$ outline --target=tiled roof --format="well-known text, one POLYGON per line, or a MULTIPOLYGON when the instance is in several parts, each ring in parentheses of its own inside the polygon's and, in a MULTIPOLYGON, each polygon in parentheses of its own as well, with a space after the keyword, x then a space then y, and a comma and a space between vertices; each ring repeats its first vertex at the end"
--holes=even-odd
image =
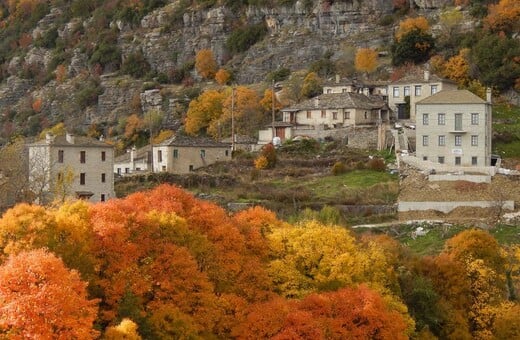
POLYGON ((478 96, 467 90, 443 90, 416 103, 421 104, 482 104, 486 102, 478 96))
POLYGON ((283 111, 287 111, 319 109, 340 109, 345 108, 368 109, 382 108, 385 104, 382 98, 375 96, 367 97, 366 95, 362 94, 346 92, 346 93, 327 94, 323 94, 282 110, 283 111))
POLYGON ((177 134, 171 138, 157 145, 160 146, 188 146, 186 147, 194 146, 199 147, 197 146, 212 147, 230 147, 230 143, 217 142, 212 139, 208 137, 194 136, 194 137, 181 134, 177 134))
POLYGON ((47 145, 65 147, 69 146, 92 147, 107 147, 112 148, 114 146, 102 141, 92 138, 80 136, 74 136, 74 143, 69 143, 69 142, 64 134, 59 136, 54 136, 54 140, 49 143, 44 139, 43 139, 28 145, 30 146, 47 145))

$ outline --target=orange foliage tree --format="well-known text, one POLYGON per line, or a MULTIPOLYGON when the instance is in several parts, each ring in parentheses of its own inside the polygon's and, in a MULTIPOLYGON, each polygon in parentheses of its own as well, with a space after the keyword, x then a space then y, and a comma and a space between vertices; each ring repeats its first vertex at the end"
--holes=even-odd
POLYGON ((377 67, 377 53, 375 50, 368 48, 362 48, 357 51, 355 58, 355 69, 361 72, 372 73, 377 67))
POLYGON ((517 32, 520 28, 520 2, 516 0, 500 0, 499 4, 490 4, 488 10, 488 15, 485 19, 486 27, 491 30, 496 32, 501 31, 505 32, 509 34, 513 32, 517 32))
POLYGON ((207 90, 190 102, 185 121, 185 131, 189 134, 195 135, 202 131, 205 131, 211 123, 222 115, 223 103, 225 96, 223 92, 212 90, 207 90))
POLYGON ((203 49, 198 52, 195 59, 195 67, 198 73, 204 78, 209 79, 214 78, 217 70, 217 64, 214 57, 213 52, 209 49, 203 49))
POLYGON ((231 75, 230 72, 225 69, 222 68, 218 70, 215 75, 215 79, 219 85, 223 85, 227 84, 230 80, 231 79, 231 75))
POLYGON ((67 269, 59 258, 44 250, 34 250, 27 252, 22 252, 9 258, 0 268, 0 336, 12 339, 38 338, 43 339, 95 339, 99 333, 92 327, 97 313, 97 300, 88 300, 86 286, 76 271, 67 269))
POLYGON ((396 33, 396 40, 398 41, 405 35, 412 31, 417 30, 423 33, 427 33, 430 28, 428 21, 425 17, 418 17, 414 18, 409 18, 404 20, 400 22, 399 27, 396 33))

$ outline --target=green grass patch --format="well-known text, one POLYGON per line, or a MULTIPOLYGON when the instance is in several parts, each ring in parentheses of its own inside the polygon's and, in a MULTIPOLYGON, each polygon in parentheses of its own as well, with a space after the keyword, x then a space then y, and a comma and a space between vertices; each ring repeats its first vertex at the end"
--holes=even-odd
POLYGON ((496 238, 499 243, 503 245, 520 244, 520 226, 501 225, 497 225, 496 227, 490 230, 490 233, 496 238))

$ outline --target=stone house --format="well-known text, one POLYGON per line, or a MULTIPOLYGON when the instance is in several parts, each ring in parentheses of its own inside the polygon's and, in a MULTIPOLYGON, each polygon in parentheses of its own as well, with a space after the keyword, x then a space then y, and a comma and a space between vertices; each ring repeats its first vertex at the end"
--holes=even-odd
POLYGON ((105 201, 111 198, 115 197, 113 169, 114 159, 114 147, 102 141, 90 138, 76 136, 69 133, 63 136, 54 136, 48 133, 45 139, 28 145, 29 181, 30 190, 35 194, 37 203, 44 204, 58 198, 73 197, 94 202, 105 201))
MULTIPOLYGON (((280 137, 281 141, 300 135, 304 135, 314 138, 323 138, 336 135, 336 132, 348 127, 363 126, 375 126, 389 120, 389 112, 388 107, 381 96, 369 96, 362 94, 350 92, 344 92, 340 93, 335 93, 323 94, 281 110, 282 112, 282 122, 275 122, 275 136, 280 137)), ((272 127, 270 124, 266 130, 260 131, 259 138, 260 141, 269 141, 273 138, 272 127)))
POLYGON ((421 100, 435 94, 440 91, 445 90, 457 90, 457 84, 450 80, 438 77, 426 70, 421 77, 414 72, 396 81, 392 82, 388 85, 388 104, 390 109, 396 113, 396 119, 401 120, 407 120, 416 121, 416 103, 421 100))
POLYGON ((145 172, 150 171, 152 167, 152 160, 151 147, 152 146, 148 145, 137 150, 134 146, 126 152, 126 153, 115 158, 114 165, 114 173, 121 175, 126 175, 145 172))
POLYGON ((342 79, 339 75, 335 75, 335 79, 325 81, 323 85, 323 94, 344 93, 349 92, 354 93, 358 93, 363 94, 368 96, 373 95, 377 95, 382 96, 385 101, 386 99, 388 88, 388 81, 372 81, 364 80, 360 81, 356 79, 342 79))
POLYGON ((492 115, 491 94, 489 90, 486 101, 466 90, 456 90, 450 91, 444 90, 417 102, 416 142, 416 156, 420 159, 455 166, 477 166, 481 167, 490 166, 491 159, 492 115))
POLYGON ((177 174, 184 174, 192 171, 215 163, 219 161, 226 161, 231 160, 231 144, 218 142, 206 137, 190 137, 178 134, 159 144, 153 146, 153 168, 154 172, 169 172, 177 174))

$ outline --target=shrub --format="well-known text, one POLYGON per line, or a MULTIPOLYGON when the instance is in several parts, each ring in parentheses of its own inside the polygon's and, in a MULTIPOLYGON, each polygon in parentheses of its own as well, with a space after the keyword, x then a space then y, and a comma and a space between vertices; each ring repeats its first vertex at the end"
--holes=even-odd
POLYGON ((344 163, 340 161, 338 161, 333 165, 332 170, 333 175, 337 176, 338 175, 345 173, 347 170, 347 169, 344 163))
POLYGON ((385 171, 386 167, 384 160, 380 158, 371 158, 367 163, 367 168, 371 170, 378 171, 385 171))
POLYGON ((284 80, 288 78, 291 72, 288 68, 280 68, 275 71, 271 72, 267 75, 267 81, 271 82, 273 81, 278 82, 284 80))
POLYGON ((243 52, 247 50, 253 45, 259 41, 264 37, 267 32, 267 28, 263 22, 259 24, 252 25, 237 29, 231 33, 226 42, 226 46, 230 52, 234 53, 238 53, 243 52))
POLYGON ((130 75, 135 78, 140 78, 147 74, 151 69, 150 65, 140 50, 138 52, 131 54, 127 57, 125 59, 123 63, 121 71, 125 74, 130 75))
POLYGON ((254 160, 255 169, 262 170, 260 169, 265 169, 267 168, 269 163, 266 157, 262 155, 261 155, 254 160))
POLYGON ((265 157, 268 163, 267 166, 269 168, 274 168, 276 164, 277 158, 276 151, 272 143, 270 143, 263 146, 261 151, 261 155, 265 157))

